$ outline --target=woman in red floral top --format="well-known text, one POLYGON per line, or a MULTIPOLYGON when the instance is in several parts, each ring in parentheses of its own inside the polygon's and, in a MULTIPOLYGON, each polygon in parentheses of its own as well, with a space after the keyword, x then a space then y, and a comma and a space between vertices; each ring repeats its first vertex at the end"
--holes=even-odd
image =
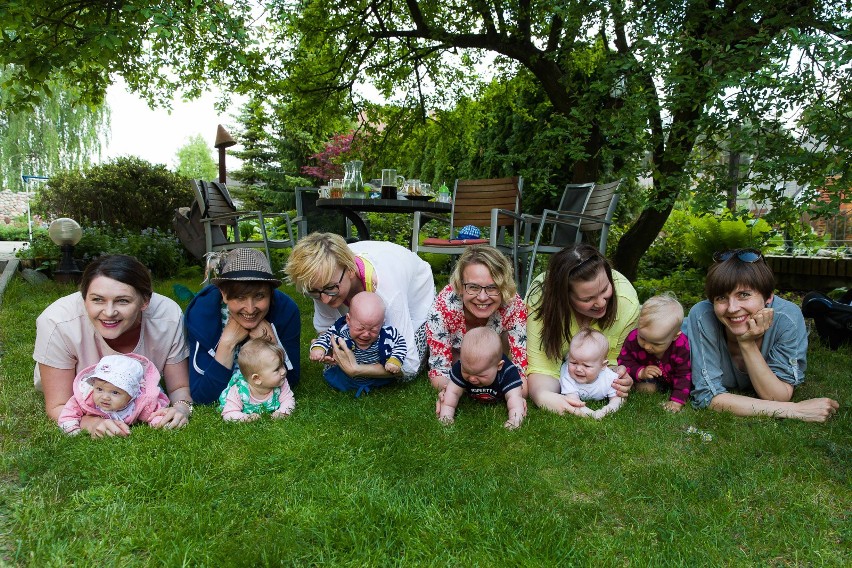
POLYGON ((522 394, 526 397, 527 389, 525 370, 527 365, 526 342, 527 309, 516 290, 511 263, 501 252, 487 245, 475 245, 467 248, 458 261, 449 283, 437 296, 426 319, 427 341, 430 353, 429 360, 429 378, 435 389, 442 390, 446 387, 453 362, 458 359, 462 338, 469 329, 484 326, 494 329, 501 337, 506 355, 510 358, 518 369, 523 380, 522 394))

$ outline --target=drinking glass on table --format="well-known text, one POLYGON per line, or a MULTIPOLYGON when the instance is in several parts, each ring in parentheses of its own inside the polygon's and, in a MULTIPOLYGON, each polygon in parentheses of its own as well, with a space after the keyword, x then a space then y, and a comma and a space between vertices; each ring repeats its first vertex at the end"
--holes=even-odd
POLYGON ((418 179, 410 179, 406 181, 404 190, 403 194, 407 196, 419 196, 421 193, 421 181, 418 179))
POLYGON ((330 198, 334 199, 338 199, 343 197, 343 179, 331 179, 330 182, 330 198))

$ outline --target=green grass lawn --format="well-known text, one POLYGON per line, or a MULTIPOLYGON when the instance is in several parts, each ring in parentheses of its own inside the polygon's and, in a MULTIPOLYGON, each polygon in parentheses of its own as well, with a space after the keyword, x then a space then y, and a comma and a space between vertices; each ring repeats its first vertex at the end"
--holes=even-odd
MULTIPOLYGON (((79 566, 428 565, 478 566, 611 565, 850 565, 850 411, 852 380, 850 348, 834 353, 813 343, 810 350, 808 380, 795 397, 831 396, 841 402, 841 411, 827 424, 807 424, 791 420, 745 419, 689 408, 673 416, 660 408, 664 395, 632 395, 618 413, 600 421, 554 415, 532 408, 521 430, 504 430, 505 408, 461 404, 454 426, 440 426, 433 413, 435 395, 424 378, 407 385, 377 390, 359 399, 329 389, 307 357, 308 342, 313 337, 309 302, 295 295, 303 314, 303 378, 296 392, 297 409, 288 420, 226 425, 213 407, 197 407, 190 425, 181 431, 158 431, 138 425, 127 439, 90 440, 88 436, 66 437, 44 416, 42 396, 31 388, 36 315, 50 302, 73 289, 53 284, 35 288, 16 278, 7 290, 0 311, 0 345, 3 349, 0 388, 0 565, 79 566)), ((157 285, 158 292, 171 294, 171 280, 157 285)), ((179 282, 198 290, 200 277, 179 282)))

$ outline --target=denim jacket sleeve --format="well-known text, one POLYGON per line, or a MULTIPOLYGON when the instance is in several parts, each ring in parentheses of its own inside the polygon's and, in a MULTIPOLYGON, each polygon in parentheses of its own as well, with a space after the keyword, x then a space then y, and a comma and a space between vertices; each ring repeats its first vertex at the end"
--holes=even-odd
POLYGON ((800 308, 791 302, 776 297, 771 306, 775 309, 772 326, 768 332, 761 350, 768 365, 778 379, 795 387, 803 383, 805 379, 806 363, 806 357, 808 342, 807 329, 800 308))

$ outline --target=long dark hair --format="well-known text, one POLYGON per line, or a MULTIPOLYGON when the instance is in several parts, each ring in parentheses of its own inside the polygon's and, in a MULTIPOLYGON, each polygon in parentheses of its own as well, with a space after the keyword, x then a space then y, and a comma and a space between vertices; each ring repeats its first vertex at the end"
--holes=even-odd
POLYGON ((153 293, 151 277, 148 268, 133 256, 118 254, 100 256, 88 264, 81 275, 80 290, 84 298, 92 281, 99 276, 104 276, 133 287, 146 301, 150 300, 153 293))
POLYGON ((611 326, 616 319, 618 306, 611 266, 606 258, 593 246, 586 244, 574 244, 553 255, 550 261, 545 278, 537 283, 530 291, 530 296, 539 293, 538 303, 533 307, 533 317, 542 322, 541 346, 548 357, 552 359, 560 359, 563 355, 563 345, 572 339, 570 329, 572 319, 576 319, 576 314, 570 302, 570 296, 574 282, 586 282, 594 280, 603 268, 613 289, 613 293, 604 316, 597 321, 600 328, 605 329, 611 326))

